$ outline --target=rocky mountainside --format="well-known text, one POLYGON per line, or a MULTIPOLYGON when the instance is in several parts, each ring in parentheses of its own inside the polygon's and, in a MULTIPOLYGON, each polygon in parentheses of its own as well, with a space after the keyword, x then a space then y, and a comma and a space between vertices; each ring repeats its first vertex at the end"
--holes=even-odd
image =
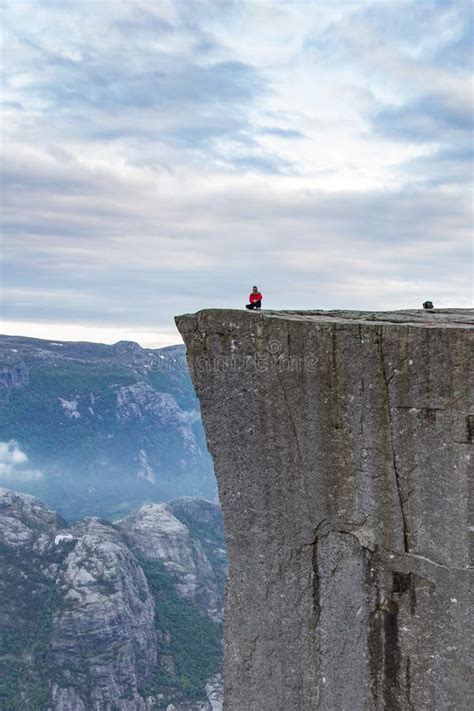
POLYGON ((70 526, 35 497, 0 488, 0 708, 5 711, 141 711, 164 709, 171 711, 221 711, 223 694, 219 675, 224 584, 227 575, 224 533, 218 505, 191 497, 165 504, 149 503, 114 524, 92 517, 70 526))
POLYGON ((374 313, 348 312, 276 312, 206 311, 178 318, 201 406, 209 444, 215 463, 228 540, 230 569, 226 608, 224 672, 226 711, 429 711, 469 711, 473 708, 474 680, 472 595, 473 571, 471 526, 474 428, 474 310, 447 310, 374 313))
POLYGON ((120 342, 112 346, 102 344, 57 342, 0 335, 0 484, 38 496, 69 520, 89 515, 97 515, 112 518, 122 514, 146 500, 165 501, 184 495, 200 496, 214 501, 216 494, 212 463, 208 453, 200 419, 199 408, 190 380, 182 346, 154 350, 144 349, 132 342, 120 342))

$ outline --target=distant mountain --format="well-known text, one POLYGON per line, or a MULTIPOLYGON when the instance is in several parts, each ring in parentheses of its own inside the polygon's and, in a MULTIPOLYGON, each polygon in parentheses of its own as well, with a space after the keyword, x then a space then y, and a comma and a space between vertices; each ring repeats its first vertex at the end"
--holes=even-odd
POLYGON ((214 503, 193 498, 182 499, 166 504, 147 504, 114 524, 93 517, 69 526, 37 498, 0 488, 0 708, 4 711, 141 711, 172 709, 176 711, 222 711, 222 688, 220 676, 223 599, 227 568, 223 527, 219 507, 214 503))
POLYGON ((114 345, 52 341, 0 335, 0 484, 39 496, 68 520, 91 514, 113 519, 145 501, 163 502, 184 495, 215 499, 216 489, 211 458, 208 454, 198 405, 189 376, 183 346, 147 350, 132 342, 122 341, 114 345))

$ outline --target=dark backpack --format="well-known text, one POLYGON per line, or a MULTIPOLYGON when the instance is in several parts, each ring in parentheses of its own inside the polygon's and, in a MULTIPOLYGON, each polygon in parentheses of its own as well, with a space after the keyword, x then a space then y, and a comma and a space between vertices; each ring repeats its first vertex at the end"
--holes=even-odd
POLYGON ((423 304, 423 308, 426 309, 433 309, 433 303, 430 301, 425 301, 423 304))

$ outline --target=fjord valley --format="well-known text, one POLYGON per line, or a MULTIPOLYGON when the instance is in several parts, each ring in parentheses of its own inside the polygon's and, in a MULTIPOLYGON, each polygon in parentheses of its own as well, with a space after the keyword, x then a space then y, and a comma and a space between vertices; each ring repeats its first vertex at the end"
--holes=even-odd
POLYGON ((1 711, 138 711, 173 708, 177 711, 222 711, 221 659, 224 588, 227 577, 226 543, 213 472, 200 419, 199 407, 188 373, 183 346, 152 350, 127 341, 115 344, 73 343, 2 336, 0 342, 0 704, 1 711))
POLYGON ((198 496, 215 501, 216 493, 212 462, 207 450, 196 397, 189 377, 183 346, 147 350, 132 342, 120 342, 114 345, 91 343, 58 342, 0 335, 0 484, 38 496, 68 520, 94 515, 113 518, 148 500, 161 502, 180 496, 198 496))

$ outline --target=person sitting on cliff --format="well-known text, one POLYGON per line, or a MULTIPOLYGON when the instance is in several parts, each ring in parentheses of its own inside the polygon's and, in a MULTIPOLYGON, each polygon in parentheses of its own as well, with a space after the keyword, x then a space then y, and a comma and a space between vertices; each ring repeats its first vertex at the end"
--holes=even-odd
POLYGON ((246 308, 250 310, 261 310, 261 304, 263 297, 259 291, 257 286, 253 286, 252 291, 249 296, 250 303, 246 305, 246 308))

